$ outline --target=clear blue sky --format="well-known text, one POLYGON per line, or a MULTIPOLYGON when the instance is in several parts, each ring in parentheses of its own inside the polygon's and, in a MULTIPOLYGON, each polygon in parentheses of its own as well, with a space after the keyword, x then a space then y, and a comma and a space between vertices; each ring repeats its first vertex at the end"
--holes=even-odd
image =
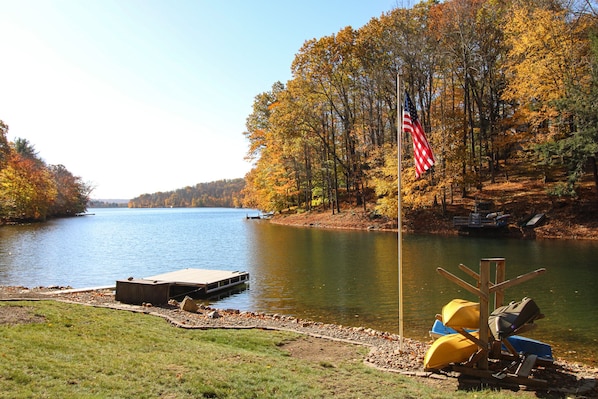
POLYGON ((295 55, 306 40, 331 35, 348 25, 356 29, 398 6, 410 7, 409 1, 385 0, 209 0, 0 0, 0 119, 9 125, 8 140, 19 137, 28 139, 48 164, 62 164, 70 171, 96 187, 91 197, 104 199, 131 198, 146 193, 171 190, 202 182, 242 177, 252 168, 244 158, 249 145, 242 133, 255 96, 269 90, 275 81, 287 82, 290 78, 290 67, 295 55))

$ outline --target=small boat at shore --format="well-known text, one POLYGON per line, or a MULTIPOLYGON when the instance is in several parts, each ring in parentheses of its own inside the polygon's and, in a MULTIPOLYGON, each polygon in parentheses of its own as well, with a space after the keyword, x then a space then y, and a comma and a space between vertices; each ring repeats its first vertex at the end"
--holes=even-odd
POLYGON ((488 319, 488 324, 491 332, 495 338, 499 340, 519 332, 527 331, 536 325, 531 324, 537 319, 544 317, 540 312, 539 308, 533 300, 533 299, 525 297, 520 301, 516 302, 512 302, 508 305, 497 308, 491 313, 488 319))
POLYGON ((480 307, 479 303, 460 299, 454 299, 442 307, 442 321, 445 326, 453 328, 474 329, 479 329, 480 324, 480 307))
MULTIPOLYGON (((440 320, 435 320, 433 324, 432 328, 429 332, 430 337, 435 341, 443 336, 458 333, 455 329, 447 326, 440 320)), ((468 332, 477 331, 477 329, 464 329, 468 332)))
MULTIPOLYGON (((512 335, 506 338, 506 339, 511 345, 517 353, 525 355, 535 354, 541 359, 549 361, 553 361, 553 357, 551 345, 540 341, 518 335, 512 335)), ((444 336, 457 333, 457 331, 443 324, 440 320, 436 320, 433 325, 429 333, 434 340, 438 339, 444 336)), ((504 352, 509 351, 503 344, 502 349, 504 352)), ((467 330, 465 331, 472 332, 471 330, 467 330)))
MULTIPOLYGON (((477 344, 459 333, 455 333, 442 336, 433 342, 432 346, 427 351, 424 358, 424 369, 429 370, 434 370, 441 369, 452 363, 461 363, 469 359, 477 350, 477 344)), ((472 332, 471 335, 478 339, 479 336, 478 332, 472 332)))
MULTIPOLYGON (((530 338, 517 335, 513 335, 506 338, 506 339, 516 351, 518 354, 529 355, 536 355, 540 359, 550 361, 554 360, 551 347, 549 344, 536 340, 530 338)), ((507 350, 506 349, 503 345, 503 350, 507 350)))

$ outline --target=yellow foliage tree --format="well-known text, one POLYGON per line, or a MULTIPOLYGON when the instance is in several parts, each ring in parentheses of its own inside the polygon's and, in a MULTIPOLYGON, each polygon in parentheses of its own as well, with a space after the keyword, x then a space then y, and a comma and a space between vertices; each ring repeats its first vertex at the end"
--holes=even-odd
POLYGON ((0 170, 0 203, 4 217, 10 220, 21 220, 44 221, 48 215, 48 211, 57 194, 56 187, 52 175, 46 167, 32 159, 23 157, 16 153, 13 153, 4 169, 0 170))
POLYGON ((506 64, 508 83, 503 95, 506 100, 518 103, 521 119, 527 121, 536 129, 548 126, 546 122, 556 119, 559 115, 555 101, 567 97, 566 90, 570 83, 587 80, 587 72, 581 60, 583 54, 587 54, 587 36, 583 34, 587 27, 581 19, 576 23, 569 23, 567 10, 544 7, 539 7, 534 2, 516 1, 511 12, 511 17, 505 27, 505 39, 510 48, 506 64))
MULTIPOLYGON (((385 161, 383 166, 379 168, 375 178, 373 179, 375 191, 379 198, 377 203, 376 210, 383 215, 392 218, 397 218, 398 212, 398 166, 397 147, 393 145, 386 145, 382 150, 385 161)), ((404 160, 401 170, 401 205, 405 208, 419 208, 429 206, 433 203, 434 197, 437 187, 431 184, 431 172, 426 173, 418 179, 415 178, 415 168, 411 160, 404 160)))

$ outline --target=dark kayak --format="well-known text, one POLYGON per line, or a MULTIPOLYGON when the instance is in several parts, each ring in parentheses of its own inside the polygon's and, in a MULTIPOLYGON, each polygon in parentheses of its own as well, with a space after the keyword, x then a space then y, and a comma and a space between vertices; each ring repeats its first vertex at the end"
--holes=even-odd
POLYGON ((512 302, 508 305, 497 308, 491 313, 488 319, 488 324, 491 332, 496 339, 500 340, 517 333, 525 331, 530 327, 535 320, 543 317, 538 306, 533 299, 527 297, 518 302, 512 302))

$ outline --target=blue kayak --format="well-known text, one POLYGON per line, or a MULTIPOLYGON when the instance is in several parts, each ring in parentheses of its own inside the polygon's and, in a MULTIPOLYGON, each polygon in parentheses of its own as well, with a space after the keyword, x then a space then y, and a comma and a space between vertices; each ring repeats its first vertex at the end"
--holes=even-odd
MULTIPOLYGON (((553 361, 552 350, 550 345, 530 338, 516 335, 510 335, 506 339, 518 353, 526 355, 534 354, 540 358, 546 360, 553 361)), ((430 335, 432 338, 436 339, 442 336, 458 333, 457 331, 444 325, 440 320, 435 320, 430 335)), ((470 332, 476 330, 466 330, 470 332)), ((503 345, 503 350, 507 350, 506 349, 503 345)))

